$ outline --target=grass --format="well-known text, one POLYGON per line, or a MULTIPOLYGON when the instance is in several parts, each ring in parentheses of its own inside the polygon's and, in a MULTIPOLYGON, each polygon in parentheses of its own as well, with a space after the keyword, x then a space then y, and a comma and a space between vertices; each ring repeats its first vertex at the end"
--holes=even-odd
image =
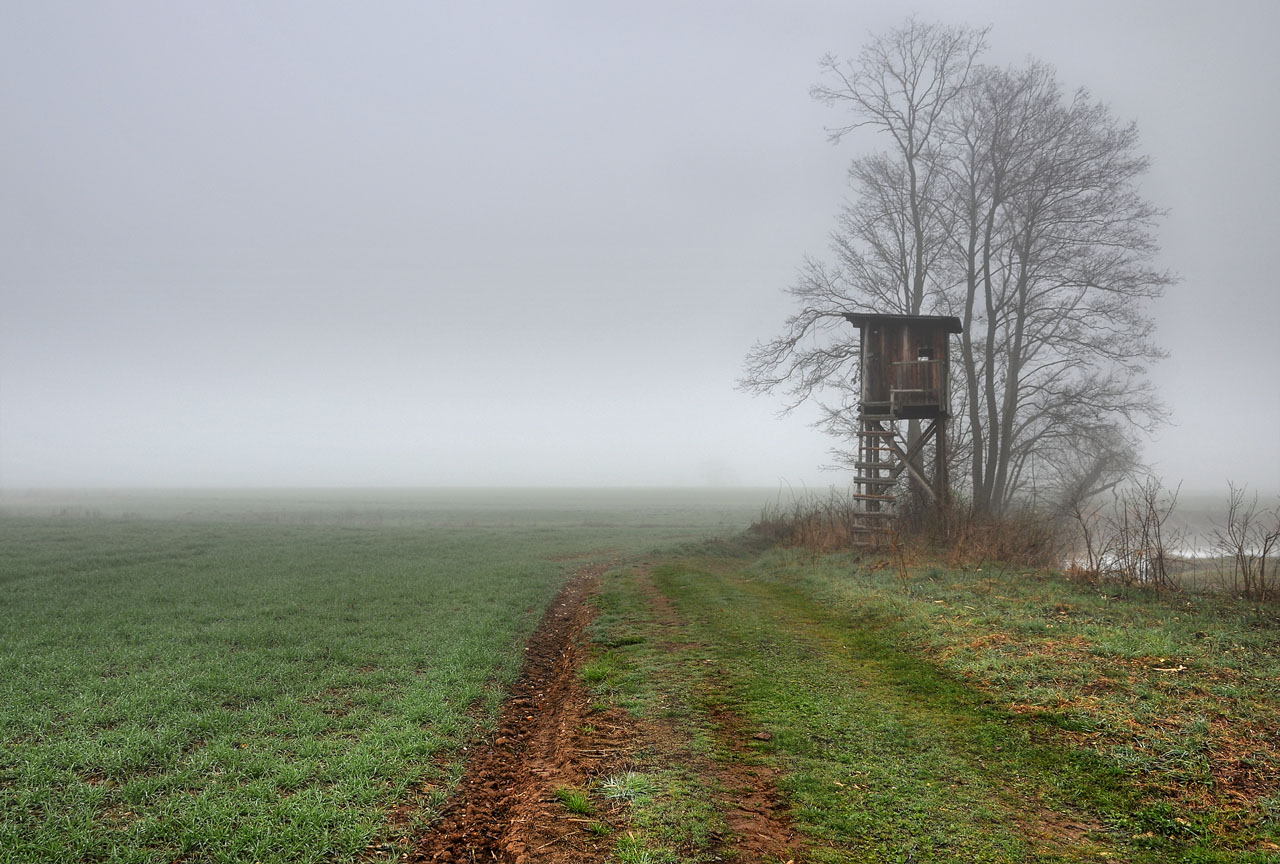
MULTIPOLYGON (((1280 852, 1276 786, 1277 622, 1268 611, 1229 601, 1114 595, 1037 573, 1006 571, 964 572, 926 564, 906 573, 847 557, 778 550, 763 554, 701 548, 652 568, 652 581, 685 623, 675 633, 646 607, 642 576, 623 570, 608 581, 597 623, 596 694, 648 718, 666 717, 685 730, 686 754, 655 754, 644 771, 662 780, 697 753, 721 761, 765 759, 782 770, 793 817, 811 840, 811 861, 1270 861, 1280 852), (747 741, 748 753, 728 751, 715 734, 715 718, 727 708, 769 739, 747 741)), ((714 840, 663 835, 660 825, 715 820, 692 815, 660 786, 639 808, 641 828, 630 841, 657 860, 714 860, 714 840)), ((698 800, 716 800, 705 776, 688 779, 698 800)))
MULTIPOLYGON (((1067 583, 1055 574, 921 569, 889 591, 886 580, 860 570, 840 572, 843 562, 830 572, 811 571, 802 580, 821 600, 878 620, 897 619, 902 640, 950 675, 1000 697, 1007 710, 1063 729, 1079 744, 1121 766, 1187 813, 1201 833, 1246 835, 1261 818, 1252 806, 1240 806, 1280 778, 1280 743, 1269 733, 1280 726, 1280 617, 1276 610, 1224 598, 1177 595, 1161 597, 1067 583)), ((786 555, 777 557, 773 565, 796 574, 786 555)))
POLYGON ((560 567, 457 538, 340 529, 228 526, 200 529, 165 524, 9 522, 3 576, 5 623, 0 633, 0 734, 2 738, 0 860, 156 860, 184 856, 189 860, 323 860, 353 857, 379 837, 384 806, 412 795, 425 774, 437 753, 453 751, 492 715, 519 661, 518 645, 558 586, 560 567), (488 584, 459 578, 482 567, 488 584))
POLYGON ((663 720, 674 724, 675 734, 655 749, 649 745, 632 756, 638 760, 637 769, 606 777, 596 789, 605 800, 625 803, 628 826, 616 839, 616 861, 679 864, 717 860, 716 837, 725 831, 725 819, 716 802, 722 791, 694 764, 710 752, 709 723, 688 707, 701 699, 694 691, 697 678, 686 671, 696 658, 684 648, 670 644, 669 637, 638 586, 638 570, 624 566, 608 573, 603 591, 593 599, 598 609, 589 633, 595 654, 578 672, 593 691, 598 709, 618 706, 648 720, 663 720))
POLYGON ((672 553, 671 544, 746 523, 755 506, 731 510, 721 498, 665 503, 653 496, 461 493, 452 509, 441 494, 321 492, 119 497, 96 492, 62 508, 51 498, 4 498, 0 526, 0 863, 86 860, 118 862, 353 861, 401 851, 406 832, 423 829, 461 774, 464 745, 485 735, 521 658, 521 644, 568 573, 582 563, 636 557, 607 576, 590 635, 594 656, 580 671, 598 709, 618 705, 670 733, 634 755, 634 769, 562 794, 565 807, 583 816, 624 805, 630 825, 612 832, 616 861, 670 864, 721 859, 730 797, 719 766, 768 766, 776 775, 815 861, 1124 861, 1264 862, 1280 854, 1280 622, 1274 606, 1072 584, 1055 575, 991 567, 962 571, 924 562, 904 570, 847 556, 709 542, 672 553), (410 826, 390 819, 403 804, 419 813, 410 826))
POLYGON ((589 815, 593 813, 593 807, 588 794, 582 790, 566 787, 562 787, 556 790, 556 797, 569 812, 579 815, 589 815))
POLYGON ((271 495, 114 498, 100 492, 73 517, 0 516, 0 862, 354 861, 371 849, 395 848, 410 827, 389 822, 391 808, 409 803, 428 816, 460 776, 461 746, 490 730, 505 685, 518 670, 523 642, 568 572, 587 561, 637 552, 712 529, 727 517, 717 506, 644 499, 630 512, 621 497, 599 510, 587 509, 578 498, 466 497, 454 511, 434 497, 418 503, 407 493, 347 497, 325 491, 308 496, 271 495))
POLYGON ((915 656, 902 652, 890 632, 848 627, 842 618, 805 597, 764 581, 711 582, 700 572, 670 567, 655 574, 658 584, 678 598, 682 607, 714 607, 715 614, 692 614, 699 628, 709 628, 716 661, 735 684, 733 694, 744 713, 772 734, 771 748, 785 755, 790 777, 784 784, 798 815, 830 849, 816 860, 843 860, 852 853, 867 861, 890 861, 907 854, 921 861, 957 857, 974 861, 1023 860, 1033 851, 1026 825, 1042 822, 1042 810, 1062 815, 1076 825, 1093 821, 1084 811, 1115 804, 1120 792, 1107 772, 1049 747, 1033 730, 987 708, 969 692, 915 656))
POLYGON ((644 796, 652 795, 656 790, 655 784, 651 778, 643 774, 631 771, 626 772, 606 778, 601 784, 601 791, 605 798, 615 800, 634 801, 644 796))

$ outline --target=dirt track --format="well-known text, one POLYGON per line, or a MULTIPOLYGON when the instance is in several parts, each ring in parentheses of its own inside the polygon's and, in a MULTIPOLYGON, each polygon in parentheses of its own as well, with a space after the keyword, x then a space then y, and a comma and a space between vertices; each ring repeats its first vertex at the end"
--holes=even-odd
MULTIPOLYGON (((590 651, 581 638, 593 612, 586 599, 596 590, 603 567, 592 567, 575 574, 553 602, 527 646, 524 667, 503 708, 498 733, 491 743, 473 751, 465 776, 431 831, 417 839, 408 859, 414 862, 504 862, 510 864, 566 864, 570 862, 603 862, 616 845, 616 837, 591 828, 626 829, 626 806, 593 799, 594 812, 589 816, 573 815, 555 796, 562 787, 585 789, 599 778, 637 767, 634 756, 642 751, 688 761, 689 755, 669 724, 639 721, 620 709, 592 710, 593 699, 576 672, 590 651)), ((731 835, 721 838, 721 849, 739 863, 789 860, 795 839, 767 771, 736 762, 716 763, 704 757, 693 759, 693 767, 723 792, 721 804, 731 835)), ((738 750, 750 735, 737 717, 718 714, 714 718, 730 750, 738 750)), ((668 631, 680 626, 673 610, 655 590, 646 593, 668 631)))

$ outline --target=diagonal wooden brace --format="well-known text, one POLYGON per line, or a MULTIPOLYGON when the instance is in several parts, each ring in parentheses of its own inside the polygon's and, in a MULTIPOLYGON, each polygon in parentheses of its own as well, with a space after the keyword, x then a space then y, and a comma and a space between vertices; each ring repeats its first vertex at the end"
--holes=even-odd
MULTIPOLYGON (((915 443, 905 453, 895 441, 891 439, 888 443, 894 448, 895 455, 900 459, 899 463, 891 471, 891 477, 895 478, 901 474, 907 464, 912 464, 914 459, 919 455, 932 436, 936 434, 938 426, 937 421, 933 420, 925 429, 915 443)), ((879 421, 875 421, 873 425, 876 430, 885 431, 879 421)), ((895 430, 893 434, 894 437, 902 437, 895 430)))
POLYGON ((895 477, 904 469, 923 487, 935 505, 939 503, 938 494, 924 473, 913 461, 922 451, 926 443, 936 434, 938 425, 935 419, 924 431, 913 445, 908 450, 904 451, 898 442, 896 437, 889 439, 889 445, 899 460, 899 465, 892 470, 895 477))

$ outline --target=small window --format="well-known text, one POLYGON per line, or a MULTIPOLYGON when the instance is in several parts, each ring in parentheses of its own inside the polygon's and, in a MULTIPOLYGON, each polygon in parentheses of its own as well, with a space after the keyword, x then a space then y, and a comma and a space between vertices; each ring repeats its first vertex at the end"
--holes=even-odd
POLYGON ((923 345, 918 347, 917 354, 917 360, 934 360, 934 352, 932 346, 923 345))

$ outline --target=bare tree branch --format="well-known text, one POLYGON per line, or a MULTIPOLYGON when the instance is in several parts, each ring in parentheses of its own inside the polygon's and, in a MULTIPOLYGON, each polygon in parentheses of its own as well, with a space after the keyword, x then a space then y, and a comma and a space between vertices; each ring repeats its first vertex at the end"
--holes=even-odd
POLYGON ((799 310, 787 320, 782 335, 751 350, 741 387, 752 392, 781 392, 791 408, 811 398, 828 406, 819 425, 836 436, 851 434, 856 413, 857 349, 843 317, 846 312, 955 314, 963 323, 952 390, 959 405, 953 458, 967 463, 974 505, 1000 511, 1035 483, 1077 505, 1081 496, 1109 488, 1139 462, 1135 435, 1163 423, 1166 411, 1143 374, 1160 357, 1149 307, 1175 279, 1150 265, 1159 248, 1153 230, 1164 214, 1142 198, 1137 184, 1148 166, 1133 123, 1120 123, 1085 90, 1064 95, 1050 67, 1034 61, 1007 70, 976 65, 987 31, 909 21, 869 43, 852 63, 826 56, 813 97, 844 112, 844 122, 828 130, 833 142, 862 127, 882 134, 889 148, 855 158, 848 174, 853 193, 830 238, 831 263, 808 260, 791 292, 799 310))

